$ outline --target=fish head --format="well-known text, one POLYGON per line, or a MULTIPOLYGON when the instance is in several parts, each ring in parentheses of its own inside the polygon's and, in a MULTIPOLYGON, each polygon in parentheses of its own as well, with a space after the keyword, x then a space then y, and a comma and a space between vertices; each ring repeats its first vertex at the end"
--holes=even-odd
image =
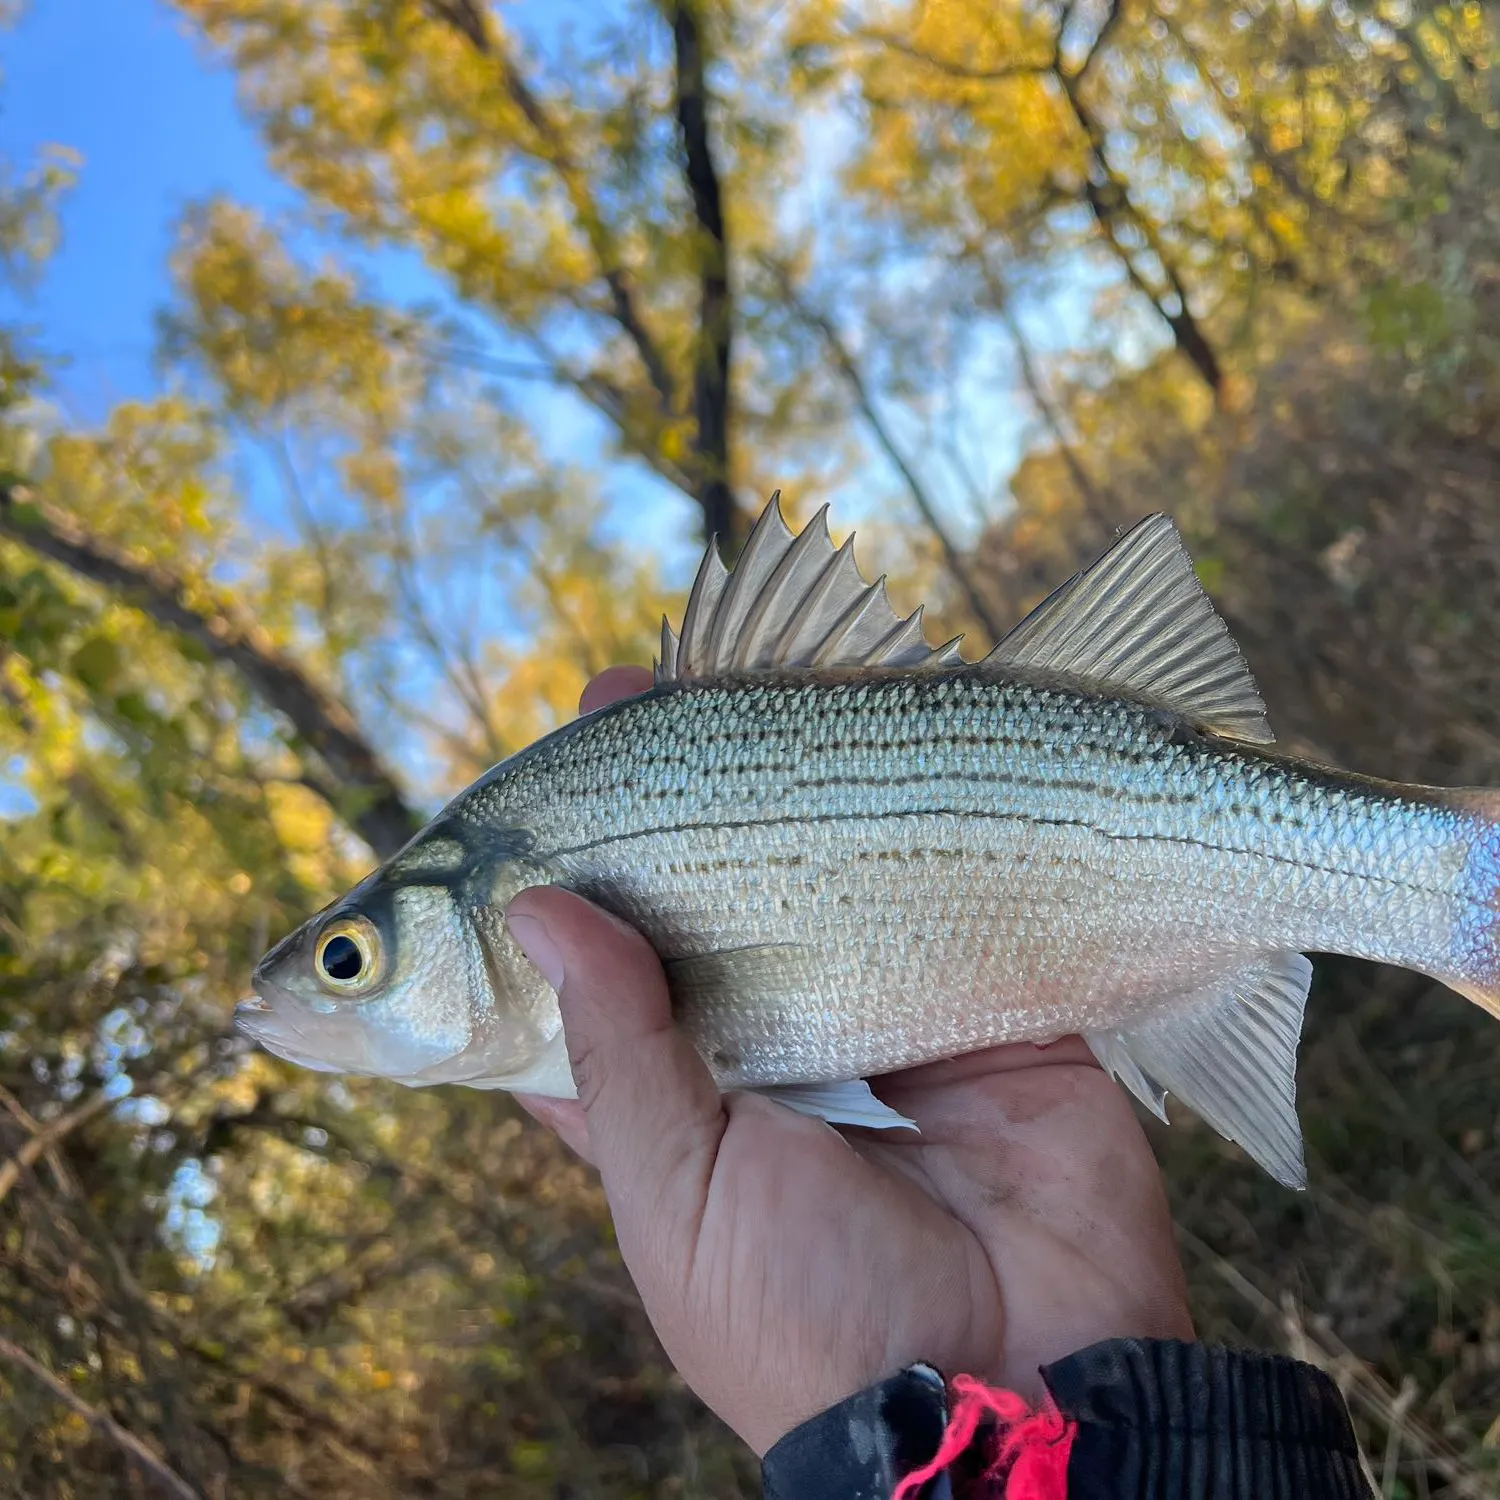
POLYGON ((388 1078, 414 1085, 453 1082, 545 1092, 569 1092, 566 1055, 555 994, 521 952, 504 922, 504 906, 517 892, 546 878, 525 858, 526 838, 456 831, 441 824, 428 829, 385 865, 277 944, 257 965, 253 979, 254 996, 236 1009, 237 1027, 279 1057, 312 1069, 388 1078))

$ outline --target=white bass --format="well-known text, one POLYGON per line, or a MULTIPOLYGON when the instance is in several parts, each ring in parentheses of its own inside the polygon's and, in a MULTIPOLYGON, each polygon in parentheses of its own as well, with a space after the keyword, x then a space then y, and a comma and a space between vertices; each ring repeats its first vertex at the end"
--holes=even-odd
POLYGON ((818 519, 795 537, 771 502, 731 575, 709 547, 677 637, 665 623, 654 688, 571 723, 486 773, 388 862, 269 953, 237 1022, 277 1055, 319 1069, 564 1096, 573 1094, 555 996, 508 936, 503 908, 524 887, 555 882, 582 893, 640 928, 666 963, 679 1019, 724 1089, 765 1088, 793 1107, 847 1124, 904 1126, 861 1079, 996 1044, 1084 1034, 1102 1064, 1159 1115, 1170 1092, 1290 1186, 1306 1181, 1293 1075, 1313 949, 1376 959, 1431 974, 1500 1017, 1500 794, 1385 783, 1278 756, 1246 663, 1201 588, 1171 520, 1150 516, 1045 601, 978 664, 925 642, 919 612, 901 621, 818 519))

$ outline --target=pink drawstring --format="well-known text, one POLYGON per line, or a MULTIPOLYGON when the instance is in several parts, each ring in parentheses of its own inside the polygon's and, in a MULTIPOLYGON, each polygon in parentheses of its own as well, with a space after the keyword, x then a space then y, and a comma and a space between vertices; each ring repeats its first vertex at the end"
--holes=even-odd
POLYGON ((914 1500, 920 1488, 945 1470, 969 1448, 982 1421, 987 1415, 996 1421, 995 1454, 984 1474, 986 1500, 1066 1500, 1068 1461, 1077 1425, 1062 1416, 1048 1395, 1034 1412, 1018 1394, 987 1386, 972 1377, 959 1374, 950 1384, 955 1401, 939 1448, 931 1462, 902 1478, 891 1500, 914 1500))

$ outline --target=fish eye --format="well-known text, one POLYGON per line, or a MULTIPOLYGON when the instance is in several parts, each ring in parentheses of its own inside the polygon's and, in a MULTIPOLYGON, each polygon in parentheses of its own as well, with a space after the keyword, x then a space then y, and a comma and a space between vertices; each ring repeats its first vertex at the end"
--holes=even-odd
POLYGON ((315 966, 319 980, 328 988, 343 992, 359 991, 370 987, 380 976, 381 948, 378 930, 366 917, 337 917, 325 927, 319 936, 315 954, 315 966))

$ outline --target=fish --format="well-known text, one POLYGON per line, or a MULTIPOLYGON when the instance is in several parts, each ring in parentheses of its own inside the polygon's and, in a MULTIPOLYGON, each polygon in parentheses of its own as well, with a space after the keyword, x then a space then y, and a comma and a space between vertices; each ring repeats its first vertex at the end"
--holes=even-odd
POLYGON ((557 997, 510 936, 503 912, 519 891, 551 883, 581 894, 641 930, 665 964, 676 1019, 724 1091, 752 1089, 838 1125, 916 1128, 869 1089, 870 1077, 998 1045, 1083 1035, 1101 1065, 1162 1120, 1171 1095, 1290 1188, 1307 1183, 1296 1097, 1296 1058, 1315 951, 1356 956, 1422 972, 1500 1017, 1500 792, 1397 784, 1279 754, 1254 680, 1167 514, 1148 515, 1042 602, 980 661, 926 641, 921 609, 903 619, 828 532, 827 508, 795 534, 772 497, 731 572, 710 544, 694 580, 679 635, 665 619, 652 687, 561 727, 480 776, 393 857, 265 955, 236 1024, 274 1054, 310 1068, 430 1084, 574 1097, 557 997))

